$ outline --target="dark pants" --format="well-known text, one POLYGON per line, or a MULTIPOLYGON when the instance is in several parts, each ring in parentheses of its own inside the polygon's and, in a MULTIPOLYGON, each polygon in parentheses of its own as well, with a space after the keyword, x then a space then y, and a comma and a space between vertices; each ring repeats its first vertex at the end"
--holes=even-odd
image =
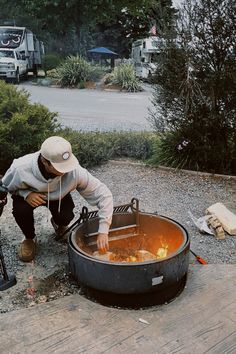
MULTIPOLYGON (((13 203, 13 208, 12 212, 18 225, 27 239, 32 239, 35 237, 34 218, 33 212, 35 208, 31 206, 25 201, 23 197, 12 195, 13 203)), ((58 213, 58 207, 59 201, 50 201, 49 205, 49 209, 52 215, 55 222, 58 226, 67 226, 74 217, 73 208, 74 210, 74 203, 70 194, 68 194, 61 200, 60 213, 58 213)))

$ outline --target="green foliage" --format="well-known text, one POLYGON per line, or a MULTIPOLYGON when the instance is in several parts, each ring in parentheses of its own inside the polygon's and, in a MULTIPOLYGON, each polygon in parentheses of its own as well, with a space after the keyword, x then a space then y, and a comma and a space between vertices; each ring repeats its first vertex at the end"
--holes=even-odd
POLYGON ((144 132, 79 132, 69 129, 65 129, 58 134, 69 140, 72 145, 74 153, 80 162, 82 166, 87 167, 98 165, 112 158, 125 157, 146 160, 152 155, 152 149, 155 137, 152 133, 144 132))
POLYGON ((123 57, 129 57, 130 55, 132 41, 141 38, 146 37, 152 24, 156 23, 158 32, 162 34, 166 27, 171 27, 175 11, 170 0, 161 0, 157 1, 149 0, 138 0, 134 1, 120 0, 96 0, 78 1, 72 0, 68 1, 60 0, 23 0, 19 1, 11 0, 0 0, 0 19, 15 19, 18 26, 25 26, 32 30, 46 45, 46 51, 59 51, 66 55, 78 53, 84 54, 94 46, 103 46, 105 42, 107 47, 111 47, 114 51, 119 53, 123 57))
POLYGON ((178 26, 178 47, 173 42, 168 44, 155 78, 156 88, 153 98, 154 108, 151 113, 150 120, 157 131, 162 133, 161 139, 156 150, 156 160, 171 166, 194 169, 216 173, 235 174, 236 170, 235 161, 236 149, 236 56, 232 49, 235 42, 236 26, 233 15, 234 11, 233 4, 229 1, 223 1, 200 0, 195 3, 184 2, 183 12, 180 18, 178 26), (190 141, 187 148, 179 151, 175 147, 184 140, 190 141))
POLYGON ((79 89, 85 89, 85 82, 84 81, 80 81, 77 86, 79 89))
POLYGON ((73 152, 80 162, 82 166, 87 167, 98 165, 107 160, 111 157, 113 153, 113 149, 112 142, 107 139, 105 134, 100 133, 96 132, 77 132, 68 130, 62 133, 66 134, 66 138, 70 141, 73 147, 73 152))
POLYGON ((50 71, 54 69, 60 65, 62 63, 63 59, 62 57, 57 54, 45 54, 43 58, 43 70, 44 70, 46 75, 48 75, 48 71, 50 71))
POLYGON ((96 79, 102 75, 103 73, 102 69, 98 69, 98 67, 94 66, 89 63, 81 56, 77 55, 78 56, 69 56, 62 65, 57 68, 56 73, 58 80, 59 85, 63 87, 71 87, 69 86, 75 87, 79 85, 83 82, 96 79))
MULTIPOLYGON (((159 136, 155 141, 153 148, 153 153, 150 159, 149 158, 149 163, 156 165, 164 165, 180 169, 184 168, 186 169, 191 167, 192 169, 191 158, 192 148, 191 144, 186 146, 182 150, 178 150, 178 146, 185 140, 181 134, 177 131, 175 132, 170 132, 159 136)), ((198 170, 198 166, 196 164, 195 169, 198 170)))
POLYGON ((58 83, 63 87, 72 86, 76 86, 82 81, 88 81, 91 71, 91 66, 85 59, 78 55, 76 56, 69 56, 66 60, 57 70, 58 79, 58 83))
POLYGON ((33 152, 38 150, 43 140, 49 136, 55 134, 55 132, 59 127, 56 120, 56 114, 50 113, 48 109, 39 104, 29 104, 29 95, 24 90, 20 91, 14 86, 1 81, 0 82, 0 147, 0 172, 2 175, 10 165, 14 159, 27 153, 33 152))
POLYGON ((57 79, 58 77, 57 70, 56 69, 52 69, 47 71, 47 76, 50 78, 57 79))
POLYGON ((111 140, 113 140, 114 150, 114 157, 128 157, 137 159, 146 160, 152 156, 153 152, 153 147, 156 137, 153 133, 145 132, 117 132, 112 134, 111 140))
POLYGON ((136 77, 135 72, 133 65, 129 64, 121 64, 115 68, 113 72, 113 83, 120 85, 123 89, 127 90, 132 92, 141 91, 141 88, 140 83, 138 78, 136 77))

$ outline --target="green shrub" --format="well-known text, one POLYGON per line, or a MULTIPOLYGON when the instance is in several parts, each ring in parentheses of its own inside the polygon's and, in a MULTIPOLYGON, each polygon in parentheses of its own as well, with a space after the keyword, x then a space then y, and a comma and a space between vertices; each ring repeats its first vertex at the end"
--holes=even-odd
POLYGON ((0 174, 3 174, 13 161, 13 159, 28 153, 36 151, 40 148, 42 141, 49 136, 55 134, 59 126, 56 120, 56 113, 50 113, 48 109, 39 104, 29 104, 29 94, 24 91, 25 90, 20 91, 15 87, 0 80, 0 162, 0 174))
POLYGON ((47 76, 49 71, 56 68, 57 67, 62 63, 63 59, 60 55, 56 54, 48 54, 44 55, 42 63, 43 70, 45 71, 45 75, 47 76))
POLYGON ((113 83, 115 83, 119 85, 124 89, 132 92, 141 91, 141 87, 139 81, 140 80, 136 77, 133 65, 129 64, 122 64, 116 67, 115 68, 113 74, 113 83))
POLYGON ((61 130, 58 134, 68 140, 71 144, 73 148, 73 153, 78 159, 80 163, 83 167, 91 167, 102 163, 108 160, 112 157, 114 151, 113 146, 113 142, 107 137, 107 133, 75 131, 69 128, 61 130))
MULTIPOLYGON (((180 169, 190 167, 191 161, 191 144, 186 145, 183 149, 177 149, 180 144, 182 147, 182 141, 188 141, 184 139, 183 136, 176 131, 175 133, 171 132, 157 136, 153 146, 153 153, 150 159, 149 158, 149 163, 156 165, 163 165, 172 167, 180 169)), ((198 169, 196 165, 196 169, 198 169)))
POLYGON ((109 132, 79 132, 68 128, 61 131, 59 134, 70 141, 73 147, 73 151, 83 167, 89 167, 98 165, 112 158, 116 158, 125 157, 137 159, 146 160, 152 156, 153 145, 155 140, 155 135, 148 132, 115 132, 117 131, 109 132))
POLYGON ((231 44, 235 42, 235 21, 231 20, 235 7, 232 2, 212 1, 211 0, 192 2, 191 11, 187 0, 185 0, 181 9, 179 20, 176 27, 178 43, 167 41, 165 49, 158 58, 158 69, 153 81, 157 86, 152 100, 154 107, 150 119, 157 132, 163 132, 156 157, 171 166, 223 174, 236 174, 236 57, 231 44), (178 151, 175 147, 185 140, 190 141, 187 147, 178 151))
POLYGON ((89 63, 81 56, 77 55, 78 56, 69 56, 66 60, 57 70, 58 83, 63 87, 71 87, 69 86, 76 87, 81 82, 85 82, 91 80, 95 81, 101 76, 102 76, 104 72, 102 68, 98 68, 97 66, 94 66, 89 63))
POLYGON ((53 78, 57 79, 58 77, 57 71, 55 68, 47 71, 47 75, 49 78, 53 78))
POLYGON ((113 132, 114 150, 114 157, 126 157, 138 159, 145 160, 149 159, 152 155, 153 151, 153 146, 155 139, 155 135, 149 132, 132 132, 113 132))

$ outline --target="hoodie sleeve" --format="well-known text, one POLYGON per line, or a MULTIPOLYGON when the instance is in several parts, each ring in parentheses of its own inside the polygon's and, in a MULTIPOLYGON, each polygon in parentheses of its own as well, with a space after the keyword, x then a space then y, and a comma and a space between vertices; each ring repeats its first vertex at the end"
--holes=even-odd
POLYGON ((84 168, 80 167, 77 189, 80 194, 89 204, 98 208, 99 226, 98 233, 104 233, 108 234, 110 223, 111 225, 113 210, 113 200, 111 192, 106 185, 93 176, 84 168))
POLYGON ((32 190, 24 189, 22 187, 22 182, 19 175, 18 171, 14 166, 14 164, 12 164, 3 177, 2 180, 3 185, 7 188, 9 193, 17 195, 19 195, 25 199, 31 191, 32 190))

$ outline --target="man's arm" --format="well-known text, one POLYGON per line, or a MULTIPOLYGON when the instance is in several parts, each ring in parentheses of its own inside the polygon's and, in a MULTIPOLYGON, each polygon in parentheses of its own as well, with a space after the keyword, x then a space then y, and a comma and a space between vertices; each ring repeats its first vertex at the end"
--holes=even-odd
POLYGON ((11 194, 16 194, 24 198, 27 202, 27 203, 33 207, 37 207, 37 206, 46 204, 46 198, 44 194, 43 193, 35 192, 29 189, 22 189, 22 181, 18 173, 18 170, 12 165, 7 171, 2 179, 3 184, 8 190, 11 194))
POLYGON ((105 251, 109 249, 108 240, 108 234, 110 225, 112 220, 113 208, 113 199, 112 194, 108 187, 103 183, 99 180, 93 176, 85 169, 81 167, 79 178, 79 183, 77 189, 81 195, 89 204, 93 206, 97 206, 98 210, 99 224, 97 243, 99 249, 105 251))
POLYGON ((15 165, 11 165, 9 169, 7 170, 5 174, 2 178, 2 182, 3 186, 7 188, 9 193, 14 194, 15 194, 22 196, 25 200, 27 197, 32 191, 27 189, 21 189, 22 182, 17 170, 14 166, 15 165))

